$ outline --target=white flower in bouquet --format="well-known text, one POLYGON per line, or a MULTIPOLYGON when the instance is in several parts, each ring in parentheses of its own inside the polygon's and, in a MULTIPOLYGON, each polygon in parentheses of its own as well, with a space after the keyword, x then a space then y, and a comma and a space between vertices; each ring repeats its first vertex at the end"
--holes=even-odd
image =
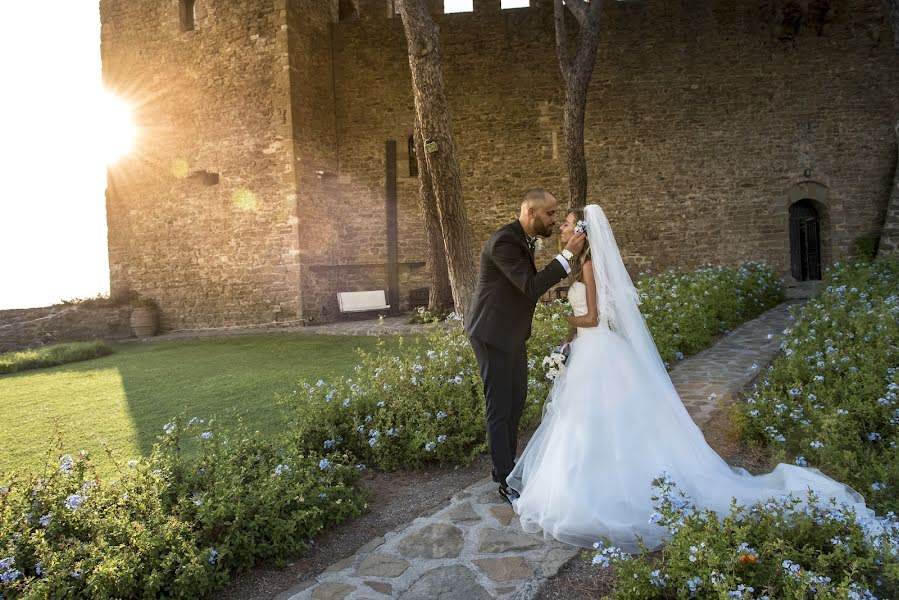
POLYGON ((553 381, 564 371, 567 357, 560 349, 554 349, 550 354, 543 359, 542 364, 545 372, 545 376, 548 380, 553 381))

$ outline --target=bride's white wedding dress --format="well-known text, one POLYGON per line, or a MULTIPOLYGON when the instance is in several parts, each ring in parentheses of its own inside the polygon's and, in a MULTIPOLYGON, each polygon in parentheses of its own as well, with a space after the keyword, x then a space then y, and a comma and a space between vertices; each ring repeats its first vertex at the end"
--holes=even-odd
MULTIPOLYGON (((595 328, 579 328, 565 370, 556 380, 544 409, 543 419, 506 482, 521 494, 512 504, 527 532, 543 531, 546 537, 585 547, 605 537, 628 552, 636 552, 638 535, 651 550, 661 546, 667 538, 667 529, 649 522, 653 509, 651 482, 664 471, 701 508, 711 509, 722 515, 728 514, 733 496, 744 505, 792 492, 803 497, 809 488, 823 497, 851 504, 864 516, 873 516, 858 493, 814 469, 782 464, 766 475, 753 476, 743 469, 728 466, 707 443, 683 405, 646 330, 631 292, 622 293, 614 287, 630 284, 616 249, 614 257, 596 255, 611 252, 611 228, 604 244, 598 237, 600 224, 608 225, 599 208, 587 211, 588 237, 592 248, 600 308, 600 323, 595 328), (624 315, 630 301, 638 317, 624 315)), ((587 314, 586 285, 577 282, 570 287, 568 298, 575 315, 587 314)))

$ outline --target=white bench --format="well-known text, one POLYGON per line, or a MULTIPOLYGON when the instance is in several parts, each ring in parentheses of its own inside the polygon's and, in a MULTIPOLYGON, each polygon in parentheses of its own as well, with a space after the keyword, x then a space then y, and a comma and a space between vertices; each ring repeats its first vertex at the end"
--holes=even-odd
POLYGON ((377 310, 386 310, 391 307, 386 301, 386 292, 383 290, 373 290, 371 291, 343 292, 338 292, 338 298, 339 310, 343 313, 372 311, 377 310))

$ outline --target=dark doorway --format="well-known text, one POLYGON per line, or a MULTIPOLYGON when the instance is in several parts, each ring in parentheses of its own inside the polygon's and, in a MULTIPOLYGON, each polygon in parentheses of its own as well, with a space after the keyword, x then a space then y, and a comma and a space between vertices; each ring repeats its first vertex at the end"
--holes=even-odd
POLYGON ((792 276, 798 281, 821 280, 821 260, 820 227, 818 211, 810 200, 803 199, 790 206, 789 213, 789 227, 792 276))

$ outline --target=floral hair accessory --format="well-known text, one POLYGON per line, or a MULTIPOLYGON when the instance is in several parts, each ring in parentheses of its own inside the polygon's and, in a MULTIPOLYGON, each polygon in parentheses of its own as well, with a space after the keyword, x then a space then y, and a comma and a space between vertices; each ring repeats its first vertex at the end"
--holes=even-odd
POLYGON ((574 228, 575 233, 586 233, 587 231, 587 222, 584 220, 579 220, 576 224, 574 228))

